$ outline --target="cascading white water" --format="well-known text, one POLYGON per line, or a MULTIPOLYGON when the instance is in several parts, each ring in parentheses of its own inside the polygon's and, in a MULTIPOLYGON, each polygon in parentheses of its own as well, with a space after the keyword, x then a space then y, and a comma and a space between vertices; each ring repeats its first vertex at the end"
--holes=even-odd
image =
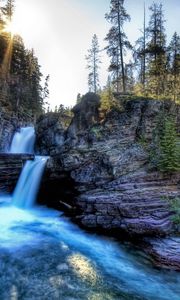
MULTIPOLYGON (((40 183, 45 165, 48 158, 40 156, 36 156, 33 161, 27 161, 22 171, 15 189, 12 196, 12 201, 13 205, 19 207, 23 208, 27 208, 32 207, 36 199, 40 183)), ((20 131, 15 134, 12 143, 10 150, 10 153, 27 153, 31 154, 34 153, 35 132, 33 127, 26 127, 20 129, 20 131)))
POLYGON ((40 183, 44 169, 46 162, 48 158, 46 157, 37 156, 34 161, 27 161, 22 171, 15 189, 13 195, 13 205, 19 207, 24 208, 28 208, 32 207, 36 199, 40 183))
POLYGON ((26 153, 30 154, 34 153, 35 134, 34 128, 32 127, 23 127, 25 128, 21 128, 19 132, 16 132, 13 138, 12 142, 9 153, 26 153))

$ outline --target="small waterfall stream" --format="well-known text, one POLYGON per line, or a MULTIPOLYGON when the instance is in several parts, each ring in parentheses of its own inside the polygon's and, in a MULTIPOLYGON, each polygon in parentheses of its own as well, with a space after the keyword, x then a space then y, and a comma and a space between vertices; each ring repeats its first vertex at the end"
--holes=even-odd
POLYGON ((34 153, 35 134, 34 128, 32 127, 23 127, 25 128, 21 128, 20 131, 16 132, 13 138, 10 149, 9 153, 27 153, 29 154, 34 153))
POLYGON ((44 168, 48 158, 44 157, 36 156, 34 161, 27 161, 22 171, 18 181, 14 193, 13 191, 13 196, 12 201, 15 206, 23 208, 28 208, 32 207, 35 202, 37 194, 44 168))
MULTIPOLYGON (((176 272, 170 272, 153 268, 148 260, 139 253, 128 246, 123 245, 113 239, 86 233, 74 225, 59 212, 45 208, 33 206, 40 180, 47 158, 43 157, 36 157, 34 161, 28 161, 25 165, 20 177, 13 195, 13 205, 5 205, 0 207, 0 299, 5 300, 116 300, 179 300, 180 290, 180 275, 176 272)), ((14 138, 11 149, 12 152, 33 153, 34 129, 24 128, 14 138)))
MULTIPOLYGON (((12 202, 14 206, 24 208, 28 208, 32 207, 36 199, 40 183, 44 169, 46 163, 48 158, 40 156, 36 156, 34 161, 27 161, 24 166, 19 178, 15 189, 12 196, 12 202)), ((23 153, 34 154, 35 132, 33 127, 25 127, 20 129, 20 131, 15 133, 10 149, 10 153, 23 153)))

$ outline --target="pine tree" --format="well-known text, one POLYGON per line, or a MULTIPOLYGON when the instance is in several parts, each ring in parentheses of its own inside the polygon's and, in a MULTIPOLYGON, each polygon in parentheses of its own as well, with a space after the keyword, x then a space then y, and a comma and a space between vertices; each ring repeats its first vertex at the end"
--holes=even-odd
POLYGON ((80 93, 78 93, 77 96, 76 100, 76 104, 80 103, 82 99, 82 97, 80 93))
POLYGON ((138 75, 138 80, 141 86, 141 93, 143 94, 145 93, 146 83, 146 58, 147 54, 146 47, 147 36, 146 25, 146 16, 145 5, 144 8, 144 19, 143 28, 141 31, 142 35, 136 42, 135 48, 134 51, 134 57, 135 65, 137 69, 138 75))
POLYGON ((40 114, 43 110, 44 93, 49 93, 46 85, 46 91, 42 88, 41 83, 41 79, 42 75, 40 71, 40 67, 33 51, 26 50, 22 38, 18 35, 13 35, 6 31, 6 27, 12 20, 13 15, 15 6, 14 7, 15 0, 7 0, 5 5, 0 8, 0 91, 7 104, 9 104, 11 109, 12 109, 16 112, 22 111, 32 115, 40 114))
POLYGON ((180 169, 180 159, 178 141, 177 137, 175 121, 171 118, 167 118, 165 121, 164 127, 163 134, 160 141, 160 157, 158 165, 160 171, 164 172, 168 172, 179 171, 180 169))
POLYGON ((47 99, 49 98, 49 85, 50 75, 47 75, 45 79, 44 86, 42 90, 43 107, 44 111, 45 109, 44 105, 45 106, 49 105, 49 103, 47 99))
POLYGON ((34 52, 32 51, 30 55, 31 57, 31 66, 30 64, 31 71, 31 75, 29 79, 30 97, 28 104, 29 102, 29 107, 28 107, 32 112, 32 114, 38 114, 42 112, 43 102, 42 93, 42 89, 43 91, 41 84, 42 73, 40 71, 40 67, 38 61, 38 59, 34 56, 34 52))
POLYGON ((130 21, 130 17, 127 13, 124 7, 124 0, 111 0, 110 6, 110 10, 109 14, 106 14, 105 17, 113 26, 110 29, 105 39, 109 44, 107 48, 106 47, 108 55, 111 57, 111 64, 109 68, 109 71, 113 73, 115 84, 116 82, 116 91, 119 92, 121 88, 124 93, 126 90, 125 68, 124 63, 124 53, 125 49, 131 49, 131 46, 123 29, 124 22, 126 21, 130 21), (121 84, 122 81, 122 86, 121 84))
POLYGON ((165 94, 166 76, 167 72, 166 68, 167 64, 166 49, 166 37, 165 33, 164 22, 165 22, 163 13, 162 4, 152 3, 154 4, 150 7, 151 15, 148 28, 147 27, 147 32, 149 41, 147 44, 148 61, 147 72, 147 87, 150 95, 156 97, 161 96, 165 94))
POLYGON ((108 112, 109 112, 113 105, 113 92, 112 83, 109 75, 107 81, 107 82, 105 86, 100 93, 101 105, 100 109, 102 117, 103 118, 107 113, 108 112))
POLYGON ((100 62, 101 64, 99 52, 100 54, 98 39, 96 34, 95 33, 92 39, 92 43, 91 47, 88 51, 88 56, 87 54, 86 59, 88 63, 87 68, 88 68, 90 72, 88 76, 88 81, 89 91, 92 92, 97 93, 97 91, 99 87, 99 73, 98 73, 100 62))
POLYGON ((7 1, 6 5, 2 8, 2 12, 4 16, 5 16, 7 21, 11 22, 15 7, 14 2, 15 4, 15 0, 7 0, 7 1))
POLYGON ((5 26, 5 22, 3 14, 3 6, 0 6, 0 33, 2 34, 3 31, 5 26))
POLYGON ((10 101, 12 105, 13 109, 17 111, 19 107, 19 105, 23 105, 25 100, 22 93, 25 78, 26 60, 25 48, 24 43, 22 39, 19 35, 15 35, 17 36, 13 36, 12 44, 13 44, 11 57, 10 68, 9 84, 10 90, 10 101))
POLYGON ((134 67, 134 66, 131 60, 128 64, 125 64, 125 71, 126 87, 126 91, 130 93, 132 93, 134 88, 135 81, 134 76, 134 71, 133 73, 134 67))
POLYGON ((168 48, 168 93, 167 91, 168 96, 172 96, 173 94, 174 101, 179 101, 180 103, 180 36, 175 32, 168 48))

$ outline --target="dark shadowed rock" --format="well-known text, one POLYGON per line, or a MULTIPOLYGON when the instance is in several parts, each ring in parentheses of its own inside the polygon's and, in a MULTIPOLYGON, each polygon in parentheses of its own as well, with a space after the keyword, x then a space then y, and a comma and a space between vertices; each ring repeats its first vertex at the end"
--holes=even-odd
POLYGON ((60 147, 64 144, 65 138, 65 129, 62 122, 61 114, 59 113, 47 113, 41 117, 37 120, 36 129, 37 136, 36 143, 36 152, 40 153, 44 155, 50 155, 51 151, 58 151, 60 147))
POLYGON ((19 125, 18 118, 15 116, 13 116, 13 113, 10 113, 1 108, 0 111, 0 152, 6 152, 8 151, 14 134, 19 125))
POLYGON ((10 154, 0 153, 0 193, 8 193, 13 191, 17 182, 23 166, 27 160, 34 160, 34 155, 32 154, 10 154))
POLYGON ((67 136, 69 141, 75 143, 81 142, 81 137, 85 130, 86 131, 93 125, 99 121, 99 113, 100 101, 100 97, 96 94, 90 92, 85 95, 82 98, 81 102, 76 105, 72 110, 74 114, 74 117, 69 127, 67 132, 67 136))

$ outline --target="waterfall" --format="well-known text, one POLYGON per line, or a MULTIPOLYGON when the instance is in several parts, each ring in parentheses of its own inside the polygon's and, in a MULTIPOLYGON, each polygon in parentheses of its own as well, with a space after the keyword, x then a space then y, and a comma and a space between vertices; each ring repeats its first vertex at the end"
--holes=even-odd
POLYGON ((46 162, 48 158, 46 157, 37 156, 34 161, 27 161, 21 173, 15 189, 13 193, 13 205, 19 207, 24 208, 28 208, 32 207, 36 199, 40 183, 44 169, 46 162))
MULTIPOLYGON (((14 191, 12 197, 12 201, 13 205, 22 208, 27 208, 32 207, 36 199, 36 198, 41 180, 45 165, 47 161, 48 157, 36 156, 33 161, 27 161, 24 166, 21 173, 14 191)), ((10 149, 10 153, 34 153, 35 132, 33 127, 24 127, 26 128, 21 128, 19 132, 15 133, 10 149)))
POLYGON ((19 132, 16 132, 13 138, 9 153, 27 153, 31 154, 34 153, 35 134, 34 128, 32 127, 23 127, 25 128, 21 128, 19 132))

